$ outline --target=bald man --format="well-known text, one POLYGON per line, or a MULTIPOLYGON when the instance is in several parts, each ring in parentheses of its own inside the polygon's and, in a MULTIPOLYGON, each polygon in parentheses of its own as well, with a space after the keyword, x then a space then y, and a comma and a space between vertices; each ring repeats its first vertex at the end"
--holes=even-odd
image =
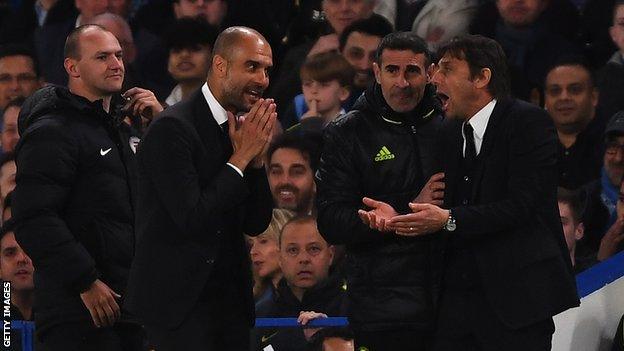
POLYGON ((276 117, 276 107, 271 99, 262 99, 262 95, 269 83, 267 71, 272 65, 272 51, 265 38, 255 31, 244 27, 231 27, 222 32, 216 40, 206 83, 186 100, 167 109, 151 126, 143 140, 138 155, 139 185, 138 194, 136 255, 131 271, 126 304, 145 324, 150 341, 159 351, 174 350, 210 350, 247 351, 249 347, 249 331, 254 321, 250 266, 243 234, 260 234, 267 228, 271 218, 272 200, 263 166, 263 161, 276 117))

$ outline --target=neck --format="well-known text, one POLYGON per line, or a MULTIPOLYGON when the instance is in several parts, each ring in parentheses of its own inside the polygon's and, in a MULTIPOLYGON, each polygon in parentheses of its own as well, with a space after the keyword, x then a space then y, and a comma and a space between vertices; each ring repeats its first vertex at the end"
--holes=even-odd
POLYGON ((566 149, 571 147, 576 141, 579 132, 567 132, 563 130, 557 130, 559 140, 560 142, 566 149))
POLYGON ((271 279, 271 283, 275 289, 276 287, 277 289, 280 280, 284 277, 283 276, 281 272, 276 272, 272 278, 271 279))
POLYGON ((289 286, 294 296, 300 301, 302 301, 303 297, 304 294, 306 290, 302 288, 297 287, 290 285, 289 286))
POLYGON ((473 117, 482 109, 487 105, 493 100, 492 96, 488 94, 483 94, 479 96, 478 96, 474 99, 471 107, 468 112, 468 116, 466 116, 466 121, 467 121, 473 117))
POLYGON ((182 99, 187 97, 196 90, 203 85, 203 80, 199 79, 200 80, 192 80, 181 82, 179 83, 181 88, 182 95, 182 99))
POLYGON ((75 95, 81 96, 92 102, 96 101, 101 99, 103 101, 102 105, 104 110, 108 113, 110 109, 110 104, 112 95, 103 95, 90 91, 80 84, 76 84, 69 81, 68 85, 70 92, 75 95))
POLYGON ((18 308, 20 312, 26 320, 30 320, 32 316, 32 308, 34 300, 34 295, 33 290, 28 290, 26 291, 13 291, 11 298, 11 303, 18 308))
POLYGON ((39 0, 39 2, 43 9, 47 11, 49 10, 56 4, 57 0, 39 0))
POLYGON ((573 248, 569 249, 569 252, 572 265, 574 267, 576 263, 575 262, 575 247, 571 247, 573 248))

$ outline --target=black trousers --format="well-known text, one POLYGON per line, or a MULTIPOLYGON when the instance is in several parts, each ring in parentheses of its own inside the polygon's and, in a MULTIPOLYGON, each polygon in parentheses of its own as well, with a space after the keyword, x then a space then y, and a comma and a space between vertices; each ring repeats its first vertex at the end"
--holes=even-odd
POLYGON ((139 324, 119 323, 112 327, 100 328, 96 328, 91 320, 80 323, 68 323, 59 325, 52 328, 39 337, 44 351, 141 351, 145 350, 145 332, 139 324))
POLYGON ((544 351, 551 350, 551 341, 555 326, 551 318, 520 329, 510 329, 501 322, 489 305, 480 286, 475 286, 467 289, 448 289, 443 292, 440 302, 437 330, 433 350, 438 351, 517 351, 544 351))
POLYGON ((432 333, 428 333, 416 331, 407 331, 403 330, 397 331, 379 331, 367 332, 354 330, 355 338, 355 350, 362 351, 426 351, 430 349, 432 337, 432 333))

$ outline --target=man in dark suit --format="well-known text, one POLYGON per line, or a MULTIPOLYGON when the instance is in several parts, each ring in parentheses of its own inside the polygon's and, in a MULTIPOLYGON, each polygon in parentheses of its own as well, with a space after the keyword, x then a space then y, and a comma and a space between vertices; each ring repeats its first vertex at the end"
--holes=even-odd
POLYGON ((246 27, 232 27, 223 31, 216 40, 207 82, 188 99, 168 109, 150 127, 140 147, 138 157, 140 180, 138 196, 136 256, 131 270, 127 300, 128 306, 145 324, 150 340, 158 350, 249 350, 249 330, 254 321, 250 265, 243 234, 260 234, 267 228, 271 218, 272 200, 263 165, 264 157, 276 117, 275 105, 271 99, 263 100, 261 96, 268 83, 268 70, 272 65, 271 48, 262 35, 246 27), (246 116, 235 119, 234 114, 247 112, 246 116))
POLYGON ((579 304, 557 208, 556 196, 557 174, 556 168, 557 140, 553 125, 547 113, 537 107, 509 98, 509 83, 504 52, 494 40, 479 36, 466 36, 455 39, 440 50, 439 68, 432 80, 436 85, 447 116, 451 118, 443 132, 441 151, 445 177, 444 209, 432 204, 409 204, 414 213, 393 218, 388 223, 398 234, 411 236, 432 233, 447 235, 445 273, 443 278, 436 338, 434 350, 550 350, 554 325, 551 316, 579 304))

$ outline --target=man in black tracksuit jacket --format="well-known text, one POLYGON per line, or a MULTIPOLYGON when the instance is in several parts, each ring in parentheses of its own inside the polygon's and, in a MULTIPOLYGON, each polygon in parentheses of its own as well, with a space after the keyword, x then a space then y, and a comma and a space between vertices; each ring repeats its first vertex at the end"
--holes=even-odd
MULTIPOLYGON (((99 27, 78 27, 72 40, 83 41, 78 47, 78 56, 69 49, 66 63, 70 76, 69 88, 49 86, 39 90, 24 103, 18 122, 21 138, 16 149, 17 163, 16 187, 13 194, 13 218, 16 224, 16 239, 33 260, 35 291, 35 320, 38 336, 48 350, 123 350, 134 350, 141 346, 139 325, 120 308, 134 251, 134 184, 136 180, 134 157, 136 138, 131 135, 130 127, 114 116, 115 103, 111 101, 113 94, 119 91, 123 77, 123 64, 120 57, 121 48, 113 35, 99 27)), ((155 111, 161 109, 151 92, 139 88, 142 97, 132 96, 132 103, 140 100, 155 111)))
POLYGON ((377 84, 367 90, 355 105, 353 110, 325 128, 323 151, 317 178, 318 227, 321 233, 330 244, 346 244, 346 266, 349 321, 355 332, 356 349, 363 346, 371 350, 422 350, 428 343, 434 323, 434 299, 441 254, 437 239, 432 237, 409 238, 370 228, 357 214, 365 197, 388 203, 397 213, 410 213, 408 203, 415 199, 429 178, 439 170, 434 154, 437 133, 443 118, 432 87, 428 83, 429 54, 421 39, 410 33, 393 33, 383 39, 377 51, 375 69, 377 84))

